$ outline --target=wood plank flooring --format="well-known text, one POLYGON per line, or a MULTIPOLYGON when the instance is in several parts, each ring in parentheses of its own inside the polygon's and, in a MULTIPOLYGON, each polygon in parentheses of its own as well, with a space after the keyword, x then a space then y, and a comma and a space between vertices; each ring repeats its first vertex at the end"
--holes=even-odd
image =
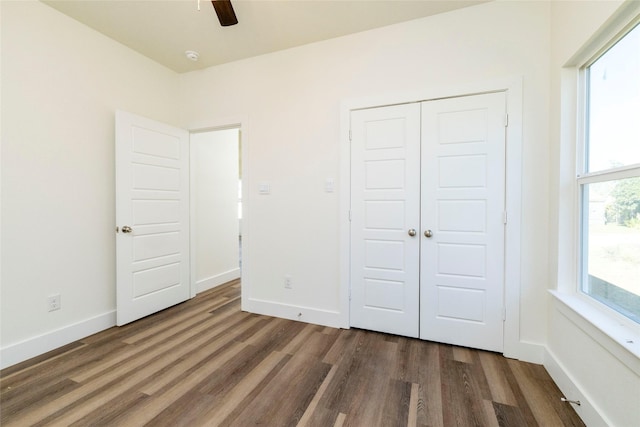
POLYGON ((236 281, 204 293, 189 301, 120 328, 113 328, 1 371, 0 423, 4 426, 251 426, 543 426, 584 426, 569 404, 560 401, 561 393, 542 366, 507 359, 498 354, 355 329, 343 330, 240 312, 240 283, 236 281))

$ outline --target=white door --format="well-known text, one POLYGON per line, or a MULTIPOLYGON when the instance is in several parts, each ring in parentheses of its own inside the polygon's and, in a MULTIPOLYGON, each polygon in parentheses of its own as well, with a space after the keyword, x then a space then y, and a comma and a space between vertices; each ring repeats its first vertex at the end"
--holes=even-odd
POLYGON ((189 166, 188 145, 189 137, 187 131, 118 110, 116 114, 116 204, 117 298, 117 324, 122 325, 184 301, 190 297, 189 244, 189 166))
POLYGON ((419 317, 419 259, 420 125, 420 107, 418 103, 354 111, 351 115, 352 144, 351 151, 351 282, 350 325, 357 327, 413 337, 418 337, 419 317))
POLYGON ((506 101, 504 92, 424 102, 422 106, 422 215, 421 294, 420 337, 424 339, 499 352, 503 350, 505 178, 505 127, 506 101))

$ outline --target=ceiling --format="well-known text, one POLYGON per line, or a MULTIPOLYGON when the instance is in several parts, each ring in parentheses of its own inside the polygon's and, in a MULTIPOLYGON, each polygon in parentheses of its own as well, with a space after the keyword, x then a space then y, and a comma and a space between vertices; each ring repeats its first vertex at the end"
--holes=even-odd
POLYGON ((280 50, 445 12, 482 3, 488 0, 244 0, 232 0, 239 24, 229 27, 220 27, 210 0, 201 0, 199 12, 197 0, 42 0, 46 4, 179 73, 191 71, 280 50), (186 58, 185 53, 188 49, 200 53, 199 61, 194 62, 186 58))

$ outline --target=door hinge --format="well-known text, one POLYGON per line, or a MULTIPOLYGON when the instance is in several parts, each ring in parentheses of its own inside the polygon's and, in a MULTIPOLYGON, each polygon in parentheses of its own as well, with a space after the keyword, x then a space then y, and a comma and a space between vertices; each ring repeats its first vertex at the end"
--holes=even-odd
POLYGON ((506 307, 503 307, 502 314, 502 320, 505 321, 506 321, 506 307))
POLYGON ((348 215, 349 221, 353 220, 352 219, 352 212, 350 209, 348 215))
POLYGON ((504 120, 504 127, 508 127, 509 121, 509 117, 508 112, 506 115, 505 113, 504 120))
POLYGON ((507 224, 507 211, 503 211, 503 224, 507 224))
POLYGON ((348 135, 349 141, 352 141, 352 132, 350 128, 349 133, 349 137, 348 135))

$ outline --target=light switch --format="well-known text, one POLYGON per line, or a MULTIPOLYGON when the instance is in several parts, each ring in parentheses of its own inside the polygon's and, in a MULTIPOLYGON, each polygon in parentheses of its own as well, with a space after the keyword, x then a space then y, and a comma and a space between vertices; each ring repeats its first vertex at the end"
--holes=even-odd
POLYGON ((259 194, 266 195, 270 194, 270 184, 268 183, 260 183, 259 186, 259 194))
POLYGON ((325 180, 325 192, 330 193, 334 192, 334 186, 335 188, 334 181, 334 180, 330 178, 329 178, 325 180))

